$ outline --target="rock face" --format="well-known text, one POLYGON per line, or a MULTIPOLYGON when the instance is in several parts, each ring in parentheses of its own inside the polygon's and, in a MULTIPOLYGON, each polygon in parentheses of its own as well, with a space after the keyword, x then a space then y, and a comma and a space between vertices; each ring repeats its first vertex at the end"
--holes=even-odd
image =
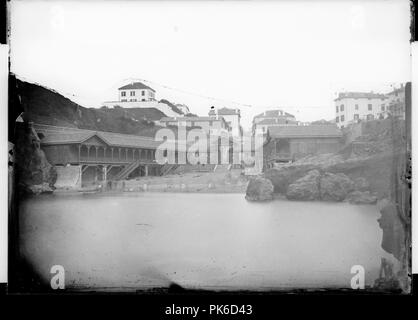
POLYGON ((394 255, 398 260, 402 261, 405 255, 408 245, 406 241, 406 236, 405 229, 401 220, 398 213, 396 206, 393 202, 388 201, 382 208, 380 211, 381 213, 381 218, 378 220, 379 224, 383 231, 382 248, 386 251, 394 255))
POLYGON ((250 180, 246 192, 246 196, 245 198, 250 201, 263 201, 272 200, 273 198, 273 194, 274 188, 272 182, 269 180, 264 178, 258 177, 258 178, 250 180))
POLYGON ((343 201, 350 192, 354 190, 354 183, 349 177, 342 173, 333 174, 328 172, 321 176, 320 181, 320 199, 326 201, 343 201))
POLYGON ((367 179, 363 177, 359 177, 355 179, 354 180, 354 189, 357 191, 368 191, 370 188, 370 184, 367 180, 367 179))
POLYGON ((16 152, 15 162, 16 164, 16 180, 18 185, 21 190, 30 194, 38 194, 44 192, 52 192, 57 178, 57 174, 55 168, 47 160, 45 154, 40 147, 40 140, 36 133, 30 124, 24 123, 18 124, 16 142, 15 148, 16 152))
POLYGON ((317 170, 312 170, 307 173, 307 175, 297 180, 293 183, 289 185, 286 193, 286 197, 291 200, 315 200, 319 198, 320 194, 319 184, 320 176, 320 172, 317 170))
POLYGON ((354 191, 349 194, 348 195, 346 199, 349 203, 354 204, 376 204, 377 200, 376 196, 370 193, 370 191, 354 191))
POLYGON ((36 195, 43 193, 51 193, 53 192, 53 188, 50 187, 48 183, 41 183, 43 184, 33 185, 28 185, 26 189, 29 193, 36 195))

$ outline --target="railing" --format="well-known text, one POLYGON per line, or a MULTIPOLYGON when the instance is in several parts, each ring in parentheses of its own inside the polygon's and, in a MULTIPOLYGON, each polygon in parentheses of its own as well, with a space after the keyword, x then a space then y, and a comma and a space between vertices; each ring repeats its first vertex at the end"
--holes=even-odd
POLYGON ((131 163, 135 161, 139 161, 140 163, 149 164, 156 163, 156 161, 155 160, 147 159, 115 159, 99 157, 98 158, 86 157, 82 157, 84 156, 80 157, 80 163, 84 163, 88 164, 92 163, 96 163, 117 164, 127 164, 131 163))
POLYGON ((133 172, 140 164, 139 160, 133 162, 125 168, 114 177, 114 180, 120 180, 124 179, 129 176, 129 174, 133 172))

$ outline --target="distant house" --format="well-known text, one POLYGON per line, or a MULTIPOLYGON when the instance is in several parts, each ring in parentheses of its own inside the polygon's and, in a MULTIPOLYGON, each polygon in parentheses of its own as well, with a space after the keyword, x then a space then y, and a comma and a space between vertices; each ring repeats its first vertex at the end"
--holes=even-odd
POLYGON ((266 141, 264 148, 264 166, 268 168, 273 167, 275 163, 286 162, 293 161, 305 156, 310 155, 329 153, 333 153, 340 150, 341 144, 342 132, 334 125, 319 125, 299 126, 283 126, 272 127, 268 129, 266 141))
POLYGON ((148 86, 140 82, 134 82, 127 85, 118 88, 119 96, 119 102, 126 102, 131 101, 129 102, 143 101, 141 102, 148 101, 155 101, 155 90, 148 86))
POLYGON ((102 107, 115 108, 154 108, 159 110, 168 116, 177 116, 182 114, 181 110, 170 103, 166 100, 157 101, 155 97, 156 91, 152 88, 140 82, 133 82, 118 88, 118 99, 115 101, 106 101, 102 103, 102 107))
POLYGON ((294 115, 291 114, 279 109, 269 110, 257 115, 253 119, 253 132, 258 131, 258 132, 267 133, 268 128, 276 126, 298 125, 298 124, 294 115))
POLYGON ((163 126, 171 126, 191 128, 192 127, 199 127, 203 129, 206 134, 217 134, 228 133, 230 130, 228 124, 223 117, 219 116, 196 117, 190 116, 192 117, 186 116, 188 117, 164 117, 159 120, 159 124, 163 126))
POLYGON ((287 120, 284 118, 278 118, 274 119, 264 119, 257 123, 256 126, 256 130, 260 130, 263 134, 267 132, 269 128, 273 127, 282 126, 293 126, 298 125, 298 121, 294 120, 287 120))
POLYGON ((389 105, 387 96, 383 94, 370 92, 344 92, 339 94, 335 100, 335 106, 336 118, 335 116, 336 125, 340 128, 346 127, 347 125, 363 120, 372 120, 386 117, 389 109, 389 105))
MULTIPOLYGON (((217 115, 223 117, 227 123, 233 136, 242 136, 243 131, 242 127, 240 123, 241 118, 240 109, 233 109, 224 107, 224 108, 217 109, 216 114, 217 115)), ((208 114, 211 115, 211 113, 208 114)))

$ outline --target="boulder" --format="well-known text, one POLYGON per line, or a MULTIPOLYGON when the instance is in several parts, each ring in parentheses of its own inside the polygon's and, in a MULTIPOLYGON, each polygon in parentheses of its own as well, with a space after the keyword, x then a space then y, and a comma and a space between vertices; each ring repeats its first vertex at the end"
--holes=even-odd
POLYGON ((327 172, 321 177, 320 182, 320 198, 325 201, 343 201, 350 192, 354 190, 354 183, 349 177, 342 173, 335 173, 337 174, 327 172))
POLYGON ((355 179, 354 180, 354 189, 358 191, 367 191, 370 189, 370 185, 368 181, 363 177, 359 177, 355 179))
POLYGON ((32 194, 36 194, 41 193, 40 190, 44 190, 48 192, 44 186, 48 185, 52 191, 57 178, 57 173, 56 168, 49 163, 44 152, 40 147, 40 140, 31 123, 27 123, 23 122, 16 125, 16 139, 15 150, 16 178, 18 186, 25 192, 32 194))
POLYGON ((397 207, 395 203, 391 202, 387 202, 380 210, 381 216, 378 220, 380 228, 383 230, 382 244, 382 248, 387 252, 393 254, 398 260, 402 262, 406 255, 406 250, 408 249, 407 236, 406 232, 407 228, 404 224, 399 215, 397 207))
POLYGON ((292 200, 315 200, 319 198, 320 193, 319 188, 320 172, 317 170, 311 170, 303 177, 297 180, 293 183, 289 185, 286 194, 287 199, 292 200))
POLYGON ((36 195, 43 193, 53 193, 54 190, 50 187, 48 183, 42 183, 42 184, 26 186, 26 189, 27 193, 31 194, 36 195))
POLYGON ((264 177, 270 180, 273 184, 275 193, 281 194, 285 195, 287 191, 289 185, 294 182, 298 179, 304 177, 310 171, 317 168, 311 165, 301 165, 297 166, 292 166, 279 168, 275 168, 269 169, 264 173, 264 177))
POLYGON ((348 195, 346 199, 349 203, 354 204, 376 204, 377 201, 377 197, 369 192, 370 191, 353 191, 348 195))
POLYGON ((259 177, 256 178, 251 180, 250 179, 246 192, 246 196, 245 198, 250 201, 261 201, 272 200, 273 198, 273 193, 274 189, 273 185, 271 181, 267 179, 259 177))

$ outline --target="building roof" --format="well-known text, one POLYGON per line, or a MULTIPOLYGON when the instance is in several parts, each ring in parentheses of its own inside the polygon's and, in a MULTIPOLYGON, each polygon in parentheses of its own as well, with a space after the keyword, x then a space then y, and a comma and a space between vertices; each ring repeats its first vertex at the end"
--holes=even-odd
POLYGON ((278 126, 272 127, 268 129, 269 135, 274 138, 301 138, 308 137, 306 138, 321 137, 342 137, 342 132, 338 129, 336 125, 309 125, 307 126, 278 126))
POLYGON ((262 113, 255 116, 254 118, 272 118, 289 117, 293 117, 295 116, 291 114, 279 109, 275 109, 277 110, 268 110, 262 113))
POLYGON ((191 121, 195 122, 204 121, 221 121, 225 119, 221 116, 217 118, 215 117, 208 117, 210 116, 204 117, 190 117, 186 116, 188 117, 164 117, 159 120, 161 122, 181 122, 186 121, 191 122, 191 121))
POLYGON ((333 101, 337 101, 343 99, 359 99, 363 98, 368 99, 384 99, 387 97, 383 94, 370 92, 343 92, 338 94, 340 95, 333 101))
POLYGON ((240 115, 240 110, 238 109, 232 109, 224 107, 217 110, 217 112, 218 115, 240 115))
POLYGON ((266 118, 257 123, 256 125, 271 125, 288 124, 297 124, 297 121, 293 120, 287 120, 284 118, 266 118))
POLYGON ((73 128, 49 126, 45 125, 33 125, 37 133, 42 133, 44 137, 41 140, 41 144, 45 145, 68 144, 80 144, 95 136, 104 141, 108 145, 112 147, 122 147, 143 148, 156 149, 161 142, 157 141, 152 138, 133 135, 124 134, 100 131, 96 131, 73 128))
POLYGON ((117 89, 120 90, 138 89, 144 89, 153 90, 151 91, 155 92, 155 90, 148 86, 140 82, 134 82, 127 85, 123 86, 117 89))
POLYGON ((405 92, 405 86, 402 85, 401 87, 397 88, 396 88, 390 92, 386 94, 389 95, 393 95, 399 93, 405 92))

